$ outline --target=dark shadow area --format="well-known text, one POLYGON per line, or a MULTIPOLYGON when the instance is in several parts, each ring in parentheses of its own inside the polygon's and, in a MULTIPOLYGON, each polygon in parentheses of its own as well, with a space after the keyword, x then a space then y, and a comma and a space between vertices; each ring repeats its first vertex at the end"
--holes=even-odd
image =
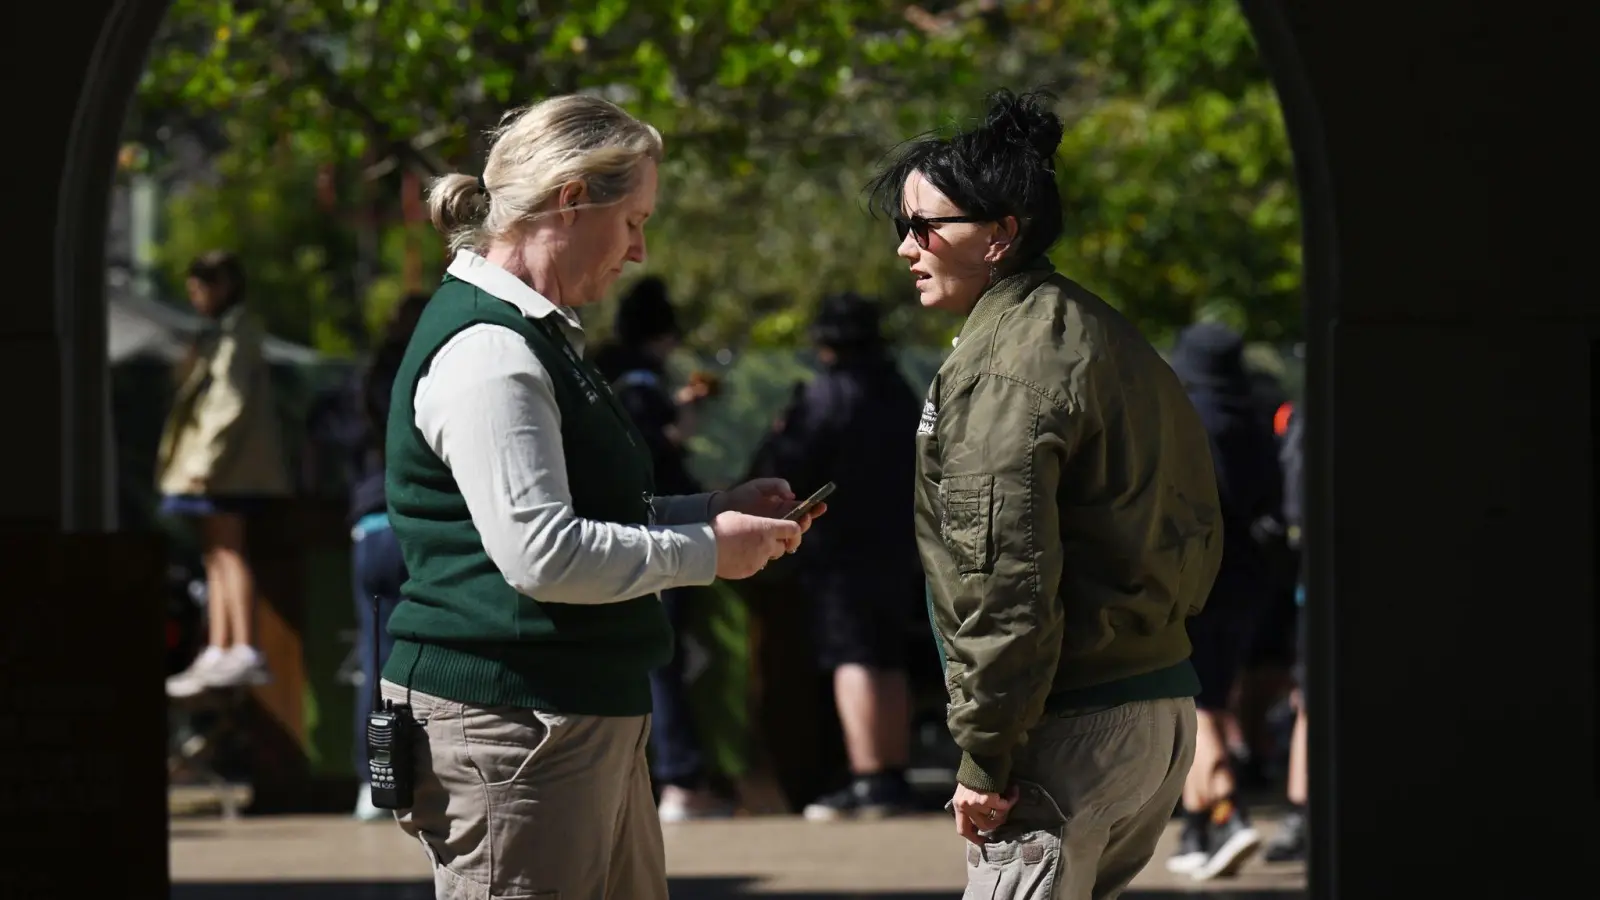
POLYGON ((170 825, 168 833, 171 840, 205 839, 223 837, 222 832, 215 828, 199 826, 170 825))
MULTIPOLYGON (((433 900, 432 884, 425 882, 368 882, 343 881, 310 883, 282 882, 263 884, 239 883, 186 883, 173 885, 170 900, 433 900)), ((755 891, 756 880, 744 877, 670 878, 670 893, 674 900, 725 900, 755 896, 779 898, 783 900, 954 900, 961 891, 858 891, 854 892, 808 891, 801 893, 755 891)), ((1264 890, 1207 891, 1200 895, 1210 900, 1300 900, 1306 896, 1304 891, 1264 890)), ((1149 891, 1130 891, 1122 895, 1125 900, 1173 900, 1198 895, 1194 892, 1153 890, 1149 891)))

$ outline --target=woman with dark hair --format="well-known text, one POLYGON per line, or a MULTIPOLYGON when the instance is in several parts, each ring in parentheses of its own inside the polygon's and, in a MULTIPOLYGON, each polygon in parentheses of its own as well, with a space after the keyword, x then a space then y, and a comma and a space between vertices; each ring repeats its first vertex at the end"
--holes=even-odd
POLYGON ((387 631, 388 618, 401 599, 401 588, 407 574, 400 547, 389 523, 385 489, 384 440, 394 380, 412 334, 430 295, 415 292, 404 297, 395 309, 369 362, 354 381, 356 416, 347 450, 351 489, 349 520, 352 531, 354 594, 362 677, 356 693, 355 726, 357 773, 362 785, 354 815, 365 821, 387 820, 392 814, 371 804, 365 723, 371 708, 371 686, 379 676, 394 641, 387 631))
POLYGON ((186 285, 191 304, 208 322, 175 372, 178 390, 161 437, 156 476, 164 513, 197 521, 207 581, 209 644, 190 666, 167 680, 168 696, 187 697, 211 688, 261 684, 271 680, 262 656, 252 645, 255 582, 245 556, 245 520, 263 500, 290 493, 268 366, 262 355, 260 327, 246 310, 244 269, 234 254, 215 250, 196 259, 189 268, 186 285))
POLYGON ((968 887, 988 897, 1108 898, 1118 895, 1149 860, 1178 801, 1195 748, 1196 677, 1184 622, 1204 605, 1219 564, 1221 541, 1216 482, 1205 430, 1177 377, 1135 327, 1100 298, 1055 271, 1046 254, 1064 230, 1054 160, 1064 127, 1044 95, 994 95, 985 121, 948 136, 929 135, 907 144, 871 186, 879 209, 893 219, 922 305, 964 317, 960 335, 930 387, 917 428, 916 534, 930 593, 929 606, 949 689, 948 726, 962 753, 951 809, 968 848, 968 887))

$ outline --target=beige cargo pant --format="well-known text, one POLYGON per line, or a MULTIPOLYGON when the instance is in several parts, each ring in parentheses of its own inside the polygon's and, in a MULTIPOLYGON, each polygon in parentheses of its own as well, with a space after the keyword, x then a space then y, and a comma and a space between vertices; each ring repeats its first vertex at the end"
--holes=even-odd
MULTIPOLYGON (((514 708, 480 708, 413 691, 408 696, 416 718, 425 721, 415 742, 416 777, 413 807, 396 815, 402 830, 418 839, 432 867, 437 900, 556 900, 664 900, 668 898, 662 834, 653 799, 646 758, 649 717, 564 716, 514 708)), ((384 681, 383 697, 404 703, 407 690, 384 681)))
POLYGON ((1195 706, 1190 698, 1131 703, 1079 714, 1049 715, 1029 733, 1027 744, 1014 756, 1013 779, 1021 794, 1007 821, 984 847, 968 844, 966 900, 1110 900, 1120 895, 1151 858, 1178 802, 1196 748, 1195 706))

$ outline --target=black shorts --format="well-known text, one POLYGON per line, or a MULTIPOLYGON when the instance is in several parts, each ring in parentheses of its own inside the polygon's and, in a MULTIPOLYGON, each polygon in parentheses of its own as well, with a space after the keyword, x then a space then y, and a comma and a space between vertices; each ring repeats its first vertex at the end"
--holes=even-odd
POLYGON ((1227 708, 1233 687, 1246 661, 1253 635, 1256 620, 1251 611, 1209 607, 1187 621, 1187 629, 1192 646, 1191 661, 1200 679, 1201 689, 1195 700, 1197 708, 1208 711, 1221 711, 1227 708))
POLYGON ((1246 651, 1245 668, 1289 668, 1297 657, 1295 651, 1297 608, 1293 589, 1273 592, 1253 616, 1253 628, 1246 651))
POLYGON ((850 664, 889 670, 906 670, 912 613, 924 607, 922 578, 892 578, 857 572, 832 572, 825 575, 806 577, 802 582, 814 606, 815 637, 819 666, 828 671, 850 664))
POLYGON ((1299 606, 1296 629, 1296 654, 1293 669, 1294 684, 1301 689, 1302 705, 1304 701, 1304 688, 1306 681, 1308 614, 1304 606, 1299 606))

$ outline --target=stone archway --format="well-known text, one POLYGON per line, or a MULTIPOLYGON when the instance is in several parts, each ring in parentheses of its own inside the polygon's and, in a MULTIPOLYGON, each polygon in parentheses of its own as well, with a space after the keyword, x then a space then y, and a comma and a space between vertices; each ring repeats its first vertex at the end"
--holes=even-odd
MULTIPOLYGON (((1294 145, 1306 218, 1310 368, 1313 550, 1315 704, 1313 897, 1548 893, 1575 880, 1586 858, 1583 829, 1545 823, 1587 813, 1593 797, 1594 439, 1582 412, 1596 416, 1595 358, 1600 355, 1600 307, 1580 273, 1585 229, 1551 227, 1573 193, 1560 176, 1586 169, 1585 143, 1561 136, 1537 103, 1583 84, 1566 61, 1587 57, 1582 28, 1562 9, 1504 9, 1434 0, 1371 10, 1329 0, 1242 0, 1278 82, 1294 145)), ((16 25, 47 48, 20 83, 14 120, 35 161, 13 174, 7 206, 30 240, 9 244, 14 296, 0 331, 14 427, 3 553, 19 587, 4 623, 0 757, 16 780, 5 804, 17 832, 2 885, 6 896, 74 896, 84 882, 77 870, 102 870, 131 896, 160 892, 164 866, 160 764, 134 748, 160 736, 159 661, 141 647, 159 641, 155 616, 138 612, 150 576, 136 536, 94 537, 104 527, 102 231, 114 144, 145 53, 165 7, 163 0, 97 0, 29 6, 16 25), (67 846, 91 855, 66 867, 44 864, 67 846)))

